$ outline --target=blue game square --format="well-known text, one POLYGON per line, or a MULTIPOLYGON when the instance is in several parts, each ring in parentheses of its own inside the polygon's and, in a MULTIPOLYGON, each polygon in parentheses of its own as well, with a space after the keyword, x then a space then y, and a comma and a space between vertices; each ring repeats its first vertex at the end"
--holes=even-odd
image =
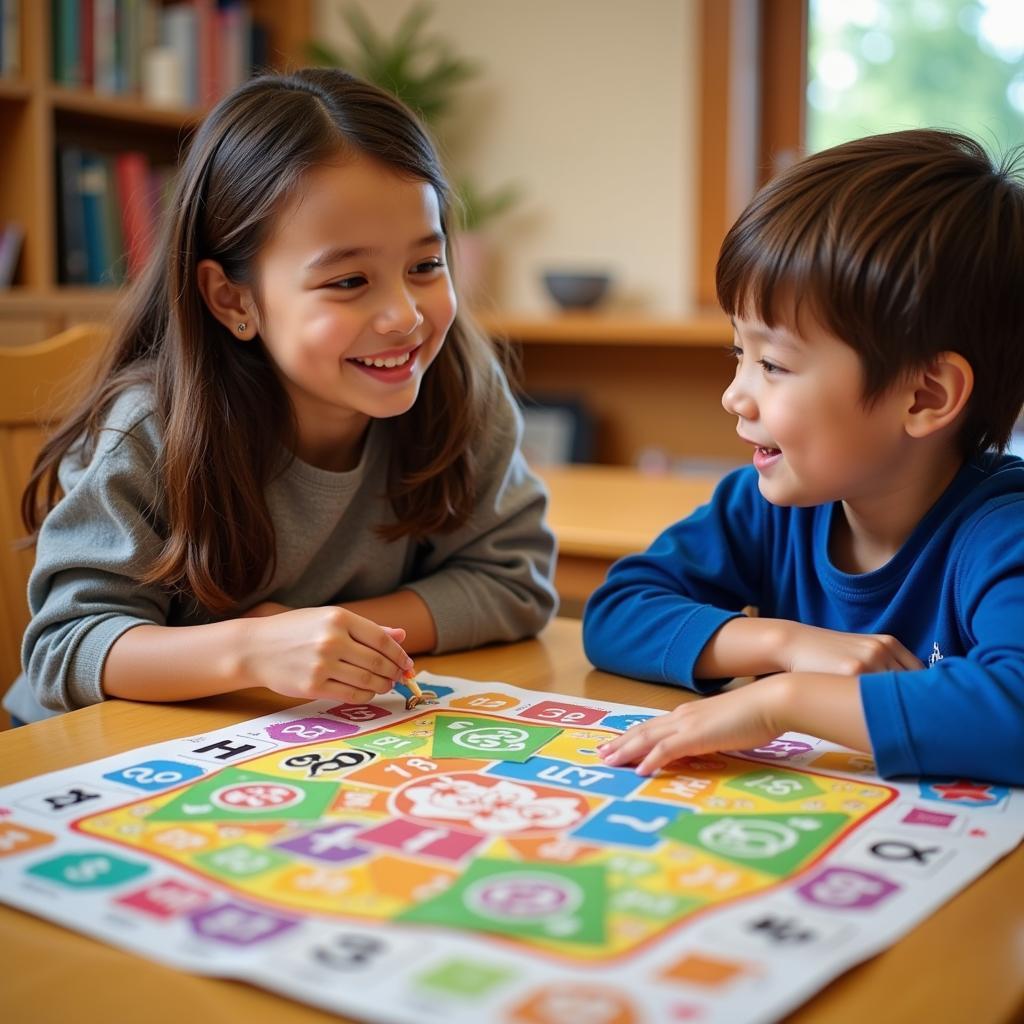
POLYGON ((610 803, 604 807, 592 818, 570 834, 575 838, 612 844, 648 848, 656 846, 663 841, 660 832, 683 813, 693 813, 688 809, 650 801, 620 801, 610 803))

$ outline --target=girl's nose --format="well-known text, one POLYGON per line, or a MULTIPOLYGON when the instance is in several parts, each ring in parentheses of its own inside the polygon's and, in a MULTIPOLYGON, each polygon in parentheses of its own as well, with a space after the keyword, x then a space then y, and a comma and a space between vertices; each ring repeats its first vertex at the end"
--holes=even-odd
POLYGON ((376 318, 376 329, 379 334, 394 334, 406 336, 412 333, 423 321, 423 316, 406 288, 399 288, 389 295, 388 300, 376 318))

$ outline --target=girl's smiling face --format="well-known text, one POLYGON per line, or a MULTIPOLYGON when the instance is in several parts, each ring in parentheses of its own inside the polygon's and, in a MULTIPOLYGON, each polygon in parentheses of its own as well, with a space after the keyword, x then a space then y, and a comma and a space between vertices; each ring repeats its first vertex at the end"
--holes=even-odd
POLYGON ((327 469, 350 466, 369 419, 393 417, 408 411, 416 400, 423 375, 440 351, 456 313, 456 301, 446 262, 446 246, 437 194, 429 182, 403 177, 366 156, 310 168, 294 198, 277 216, 274 231, 259 253, 255 266, 259 297, 258 332, 295 410, 299 433, 299 456, 327 469))
POLYGON ((897 488, 911 456, 904 418, 908 405, 905 390, 896 385, 867 404, 864 399, 864 372, 857 352, 808 317, 800 317, 800 331, 779 323, 770 328, 756 318, 734 317, 736 376, 721 398, 725 410, 738 418, 737 433, 754 447, 753 462, 759 473, 759 487, 766 500, 781 506, 814 506, 840 500, 858 503, 897 488))

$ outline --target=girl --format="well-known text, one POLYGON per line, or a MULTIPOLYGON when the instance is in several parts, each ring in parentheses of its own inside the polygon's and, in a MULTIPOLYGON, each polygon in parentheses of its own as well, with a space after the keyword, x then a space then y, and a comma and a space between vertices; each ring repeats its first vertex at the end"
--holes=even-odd
POLYGON ((367 702, 413 668, 409 652, 439 651, 532 635, 553 614, 553 538, 544 525, 545 496, 520 455, 521 420, 487 341, 460 316, 445 259, 451 197, 429 138, 407 109, 387 94, 337 70, 305 70, 252 80, 219 103, 199 130, 180 174, 161 251, 129 295, 103 369, 79 407, 41 452, 22 501, 26 526, 37 533, 37 559, 28 590, 33 617, 23 643, 24 671, 4 701, 12 716, 27 721, 113 697, 170 702, 260 685, 292 697, 367 702))

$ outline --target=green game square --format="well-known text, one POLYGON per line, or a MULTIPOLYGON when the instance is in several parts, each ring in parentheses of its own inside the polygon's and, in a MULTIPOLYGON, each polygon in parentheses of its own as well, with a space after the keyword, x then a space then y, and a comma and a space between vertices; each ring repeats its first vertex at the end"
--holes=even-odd
POLYGON ((228 768, 186 789, 162 808, 147 817, 147 821, 213 821, 314 820, 321 818, 335 798, 339 787, 336 783, 288 779, 240 769, 228 768), (277 802, 271 799, 263 806, 233 805, 220 801, 228 791, 247 786, 255 787, 273 796, 279 794, 286 798, 277 802), (294 796, 301 791, 301 799, 294 796))
POLYGON ((778 803, 785 803, 820 795, 825 792, 813 777, 796 772, 767 768, 739 775, 725 783, 725 787, 756 795, 778 803))
POLYGON ((611 900, 611 907, 615 912, 659 922, 668 922, 680 919, 699 907, 706 905, 706 901, 690 897, 684 897, 666 892, 656 892, 638 887, 626 887, 614 891, 611 900))
POLYGON ((256 848, 243 843, 238 843, 222 848, 196 854, 193 860, 212 874, 231 879, 246 879, 292 863, 290 858, 274 850, 256 848))
POLYGON ((822 848, 850 820, 848 815, 831 812, 818 813, 762 814, 698 814, 682 815, 660 831, 662 835, 752 869, 779 876, 789 873, 822 848))
POLYGON ((395 920, 441 925, 468 930, 492 932, 528 939, 551 939, 583 945, 603 945, 606 940, 606 911, 608 896, 605 869, 599 865, 565 865, 482 858, 472 862, 463 875, 447 890, 397 915, 395 920))
POLYGON ((151 871, 147 865, 104 853, 89 852, 66 854, 35 864, 26 873, 77 889, 93 889, 113 886, 139 877, 151 871))
POLYGON ((434 721, 434 730, 431 754, 432 758, 472 757, 503 761, 524 762, 563 731, 561 728, 528 724, 520 721, 509 721, 464 715, 436 714, 434 721))
POLYGON ((428 741, 427 737, 410 736, 392 731, 385 731, 366 736, 343 741, 346 745, 357 749, 372 751, 383 757, 396 757, 403 756, 424 746, 428 741))
POLYGON ((505 968, 466 959, 459 958, 446 961, 427 973, 413 978, 414 983, 419 986, 461 996, 476 997, 482 996, 509 980, 517 976, 517 972, 505 968))

